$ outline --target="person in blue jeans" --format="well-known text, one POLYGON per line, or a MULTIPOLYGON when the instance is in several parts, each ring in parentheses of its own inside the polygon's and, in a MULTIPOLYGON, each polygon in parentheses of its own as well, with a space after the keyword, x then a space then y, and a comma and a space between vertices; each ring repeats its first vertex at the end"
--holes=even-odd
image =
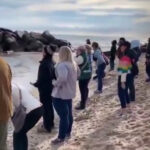
POLYGON ((56 111, 61 119, 60 118, 59 131, 58 139, 62 139, 62 140, 66 138, 67 137, 69 138, 71 135, 72 126, 73 122, 72 107, 72 99, 64 100, 57 98, 53 98, 53 104, 56 110, 56 111))
POLYGON ((103 79, 105 72, 104 71, 106 67, 106 64, 104 63, 100 65, 99 64, 97 72, 98 78, 98 93, 101 92, 102 92, 103 86, 103 79))
POLYGON ((77 66, 75 62, 73 60, 72 53, 70 48, 66 46, 64 46, 60 48, 59 55, 59 62, 56 66, 55 70, 56 76, 56 80, 53 81, 53 83, 54 87, 52 92, 53 102, 54 107, 60 119, 59 128, 59 132, 58 137, 54 140, 51 143, 55 145, 64 142, 64 141, 66 138, 71 136, 72 124, 73 124, 72 107, 72 99, 75 97, 76 93, 76 89, 77 73, 77 66))
POLYGON ((92 45, 94 52, 93 57, 95 61, 96 59, 97 68, 98 82, 98 87, 96 91, 95 90, 95 94, 99 94, 102 93, 103 87, 103 79, 105 72, 104 72, 106 67, 106 63, 100 48, 99 44, 97 42, 93 42, 92 45))

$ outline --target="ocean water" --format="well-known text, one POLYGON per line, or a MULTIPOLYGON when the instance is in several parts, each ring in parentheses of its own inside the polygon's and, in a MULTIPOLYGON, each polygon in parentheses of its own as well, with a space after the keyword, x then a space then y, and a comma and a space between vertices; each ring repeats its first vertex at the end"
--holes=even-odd
POLYGON ((99 43, 100 47, 101 47, 102 51, 110 51, 111 43, 112 40, 118 40, 117 38, 109 36, 94 36, 78 35, 55 35, 55 37, 60 39, 64 39, 70 42, 71 42, 71 43, 73 47, 74 48, 78 46, 82 45, 86 43, 86 39, 90 39, 92 41, 90 42, 94 42, 94 41, 99 43))
MULTIPOLYGON (((61 39, 67 40, 67 41, 71 42, 73 48, 77 48, 75 47, 82 45, 86 43, 86 39, 90 39, 92 43, 93 41, 98 42, 102 50, 102 51, 107 52, 105 51, 110 51, 111 46, 111 42, 114 40, 115 40, 119 41, 120 37, 116 35, 110 34, 96 36, 92 35, 88 36, 83 34, 84 35, 74 35, 76 34, 70 35, 72 34, 66 35, 61 34, 59 35, 60 34, 56 35, 54 34, 55 37, 61 39)), ((141 37, 142 38, 137 38, 136 36, 136 38, 133 36, 126 35, 125 38, 127 41, 131 42, 133 40, 139 40, 140 42, 140 44, 144 44, 147 43, 147 39, 145 39, 141 37)))

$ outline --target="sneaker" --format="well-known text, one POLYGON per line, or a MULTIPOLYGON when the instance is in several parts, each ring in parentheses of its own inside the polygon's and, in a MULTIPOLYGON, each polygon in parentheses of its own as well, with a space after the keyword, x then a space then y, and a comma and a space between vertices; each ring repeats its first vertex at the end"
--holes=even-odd
POLYGON ((42 133, 48 133, 49 132, 50 133, 52 131, 47 131, 44 127, 44 125, 42 125, 38 127, 37 132, 42 133))
POLYGON ((97 90, 93 93, 97 94, 101 94, 103 92, 98 90, 97 90))
POLYGON ((64 142, 64 139, 61 139, 57 138, 50 143, 54 145, 60 144, 64 142))
POLYGON ((82 106, 78 106, 74 108, 77 110, 82 110, 86 108, 82 106))

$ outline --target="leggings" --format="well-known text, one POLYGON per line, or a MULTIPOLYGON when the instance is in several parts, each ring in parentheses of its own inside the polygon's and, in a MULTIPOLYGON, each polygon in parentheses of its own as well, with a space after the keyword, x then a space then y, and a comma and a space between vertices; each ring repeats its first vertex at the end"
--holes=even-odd
POLYGON ((22 129, 20 129, 22 130, 16 133, 14 131, 13 136, 13 146, 14 150, 28 150, 28 143, 27 132, 34 127, 37 122, 38 122, 41 117, 43 112, 43 108, 42 107, 38 107, 40 108, 37 108, 33 110, 29 113, 28 113, 26 117, 25 122, 22 129))

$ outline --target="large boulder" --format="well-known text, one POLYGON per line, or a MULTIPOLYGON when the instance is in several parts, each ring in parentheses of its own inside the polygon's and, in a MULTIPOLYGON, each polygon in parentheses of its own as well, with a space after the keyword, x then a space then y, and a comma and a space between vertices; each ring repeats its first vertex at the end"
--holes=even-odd
POLYGON ((18 31, 14 32, 16 33, 18 39, 22 39, 25 32, 26 31, 18 31))
POLYGON ((50 31, 44 31, 42 34, 43 38, 47 39, 49 42, 50 43, 52 43, 55 39, 55 37, 48 32, 50 31))
POLYGON ((71 44, 67 41, 59 39, 55 39, 53 42, 53 44, 57 45, 58 47, 65 46, 71 46, 71 44))
POLYGON ((56 39, 53 35, 48 32, 50 31, 44 31, 41 35, 41 33, 34 32, 20 31, 16 31, 14 32, 8 29, 0 28, 0 45, 4 51, 10 50, 19 51, 25 50, 26 51, 38 51, 42 49, 43 45, 46 45, 53 44, 57 46, 59 49, 59 47, 67 45, 67 46, 71 45, 70 43, 64 40, 58 39, 56 39))
POLYGON ((43 47, 43 43, 38 40, 34 40, 36 41, 33 41, 27 45, 26 44, 25 51, 41 51, 43 47))
POLYGON ((18 44, 16 38, 16 37, 13 33, 9 32, 3 32, 3 38, 2 36, 3 39, 1 44, 4 51, 13 50, 11 49, 16 49, 16 48, 18 44))
POLYGON ((40 33, 32 32, 30 32, 30 36, 35 39, 38 40, 40 40, 42 36, 41 35, 40 33))
POLYGON ((0 44, 2 42, 3 34, 3 32, 0 32, 0 44))
POLYGON ((26 31, 25 31, 22 37, 22 39, 24 43, 28 43, 29 40, 30 42, 30 34, 26 31))

